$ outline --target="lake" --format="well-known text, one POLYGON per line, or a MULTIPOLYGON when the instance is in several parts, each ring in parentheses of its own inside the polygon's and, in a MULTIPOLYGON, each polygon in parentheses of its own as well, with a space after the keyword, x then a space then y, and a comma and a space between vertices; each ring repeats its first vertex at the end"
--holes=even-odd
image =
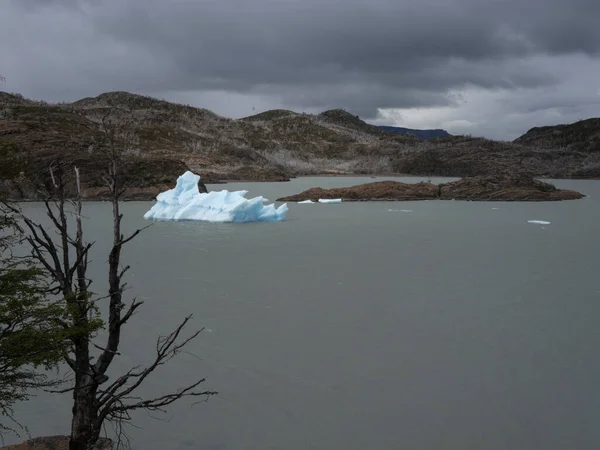
MULTIPOLYGON (((126 328, 112 374, 151 359, 156 337, 174 328, 187 314, 195 314, 191 329, 206 327, 185 353, 162 368, 144 385, 143 394, 163 394, 205 376, 205 388, 220 391, 206 403, 183 402, 170 407, 166 415, 135 414, 136 428, 128 429, 135 450, 251 450, 322 450, 409 449, 421 450, 592 449, 600 445, 600 238, 600 181, 559 181, 556 186, 575 189, 590 197, 581 200, 552 203, 499 203, 447 201, 347 203, 336 205, 290 205, 287 221, 279 223, 223 224, 158 222, 129 244, 123 257, 131 266, 128 294, 146 302, 126 328), (527 224, 528 219, 550 221, 550 225, 527 224)), ((70 396, 42 394, 17 409, 33 436, 69 433, 70 396)), ((87 238, 96 241, 91 269, 97 290, 103 289, 111 220, 109 203, 85 203, 87 238)), ((313 187, 342 187, 375 180, 343 178, 299 178, 287 183, 250 183, 209 186, 213 189, 247 189, 272 200, 313 187)), ((142 218, 151 202, 124 203, 124 225, 128 230, 148 224, 142 218)), ((38 218, 43 211, 40 204, 27 204, 24 209, 38 218)))

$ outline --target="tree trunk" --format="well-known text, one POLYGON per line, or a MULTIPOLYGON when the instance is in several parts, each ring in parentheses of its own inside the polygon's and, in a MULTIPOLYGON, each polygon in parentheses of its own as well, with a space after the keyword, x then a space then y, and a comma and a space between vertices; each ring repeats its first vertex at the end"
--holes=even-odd
POLYGON ((100 430, 94 430, 94 425, 97 421, 97 409, 94 403, 96 398, 97 384, 95 380, 88 374, 81 376, 73 395, 74 399, 71 435, 69 450, 89 450, 98 439, 100 430))
MULTIPOLYGON (((69 450, 90 450, 98 439, 100 430, 95 433, 94 425, 97 421, 98 409, 96 403, 96 396, 99 383, 92 370, 89 363, 90 359, 89 344, 87 337, 79 337, 74 341, 75 351, 75 385, 73 393, 73 406, 72 415, 71 438, 69 446, 69 450)), ((87 326, 87 320, 84 310, 81 308, 78 312, 79 316, 77 322, 82 326, 87 326)))

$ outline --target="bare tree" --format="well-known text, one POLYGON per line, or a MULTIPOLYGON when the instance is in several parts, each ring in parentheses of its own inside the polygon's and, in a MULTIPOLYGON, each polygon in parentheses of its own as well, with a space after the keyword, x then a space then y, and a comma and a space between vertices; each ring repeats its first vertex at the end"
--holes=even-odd
POLYGON ((108 256, 108 293, 104 296, 97 296, 90 289, 92 280, 88 278, 88 259, 93 243, 85 242, 82 215, 83 208, 79 170, 59 161, 50 166, 51 188, 45 200, 46 212, 57 232, 57 238, 53 237, 44 225, 35 222, 16 209, 29 231, 28 240, 33 255, 45 268, 64 303, 66 316, 62 324, 70 345, 70 352, 63 358, 74 376, 73 386, 61 392, 72 391, 73 402, 70 450, 88 450, 98 441, 105 422, 115 422, 118 430, 131 419, 130 413, 136 410, 159 411, 174 402, 185 397, 209 397, 217 392, 198 389, 205 379, 201 378, 173 392, 153 398, 145 399, 135 394, 136 389, 158 368, 180 353, 185 346, 199 335, 200 330, 184 336, 184 329, 192 316, 187 317, 169 334, 156 340, 156 353, 152 362, 147 367, 135 367, 111 381, 106 373, 118 353, 122 330, 143 302, 134 299, 126 306, 123 297, 125 286, 123 279, 130 266, 121 265, 121 253, 124 246, 138 235, 144 229, 139 229, 126 236, 121 229, 122 214, 120 210, 120 201, 126 189, 122 172, 124 147, 119 140, 118 128, 109 124, 105 117, 103 121, 104 148, 108 169, 105 181, 110 193, 113 219, 113 241, 108 256), (66 197, 66 174, 73 169, 76 197, 70 201, 66 197), (107 328, 107 340, 102 346, 93 341, 98 328, 107 328), (102 320, 101 308, 108 302, 107 322, 102 320), (95 350, 99 351, 97 358, 92 354, 95 350))

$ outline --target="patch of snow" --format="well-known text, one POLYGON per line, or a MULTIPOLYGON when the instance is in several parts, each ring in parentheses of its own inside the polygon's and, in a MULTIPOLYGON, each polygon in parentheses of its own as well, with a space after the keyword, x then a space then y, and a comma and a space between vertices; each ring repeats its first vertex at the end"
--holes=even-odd
POLYGON ((332 204, 341 203, 342 201, 342 199, 340 198, 338 199, 319 199, 318 201, 319 203, 332 204))
POLYGON ((285 220, 288 209, 286 203, 276 208, 274 204, 262 205, 265 199, 261 196, 250 199, 245 199, 246 190, 230 192, 225 190, 221 191, 212 191, 208 193, 200 193, 198 189, 199 176, 187 171, 179 177, 175 188, 161 193, 157 197, 157 201, 149 211, 144 215, 144 219, 185 221, 230 222, 268 222, 285 220))
POLYGON ((548 221, 536 220, 528 220, 527 223, 533 224, 548 225, 552 223, 548 221))
POLYGON ((299 204, 311 204, 316 203, 311 200, 309 198, 308 200, 296 202, 299 204))

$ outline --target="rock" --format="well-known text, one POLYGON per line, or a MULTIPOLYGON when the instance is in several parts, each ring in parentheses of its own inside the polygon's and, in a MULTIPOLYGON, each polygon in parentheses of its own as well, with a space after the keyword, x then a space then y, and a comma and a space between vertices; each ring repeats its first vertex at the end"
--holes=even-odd
MULTIPOLYGON (((69 436, 62 436, 58 436, 38 437, 30 439, 20 444, 0 447, 0 450, 68 450, 69 446, 69 436)), ((91 450, 114 450, 114 445, 110 439, 101 438, 99 442, 91 450)))
POLYGON ((294 202, 306 200, 318 201, 320 199, 329 199, 342 198, 343 201, 364 201, 407 200, 434 199, 438 197, 438 187, 431 183, 424 182, 412 184, 393 181, 383 181, 379 182, 374 182, 346 188, 323 189, 319 187, 313 188, 296 195, 278 199, 278 201, 287 201, 294 202))
POLYGON ((405 183, 393 181, 374 182, 346 188, 323 189, 319 187, 307 190, 299 194, 278 199, 278 201, 295 202, 310 200, 341 198, 345 201, 396 201, 437 199, 442 200, 512 201, 552 201, 578 199, 584 197, 581 193, 569 190, 560 190, 551 185, 526 176, 503 177, 499 176, 465 178, 454 182, 437 185, 428 182, 412 183, 405 183))
POLYGON ((581 193, 570 190, 559 190, 552 185, 529 177, 523 176, 502 177, 498 176, 488 176, 486 177, 478 177, 466 178, 453 182, 440 185, 440 199, 472 200, 481 201, 552 201, 578 199, 584 197, 581 193))

